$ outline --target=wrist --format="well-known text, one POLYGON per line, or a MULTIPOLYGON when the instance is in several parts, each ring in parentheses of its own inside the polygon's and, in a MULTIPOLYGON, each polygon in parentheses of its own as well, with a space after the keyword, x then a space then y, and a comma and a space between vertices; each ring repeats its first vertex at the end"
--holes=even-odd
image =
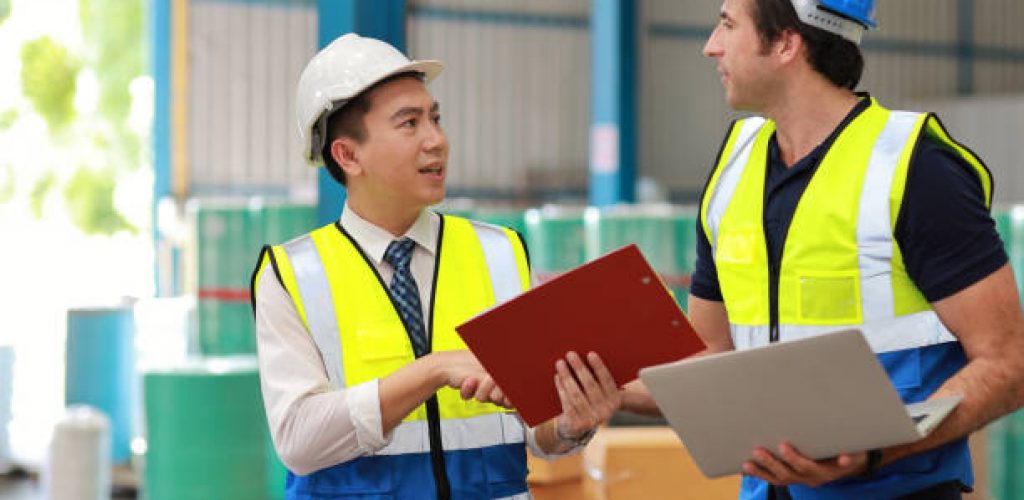
POLYGON ((596 431, 596 428, 591 428, 575 435, 571 434, 567 430, 563 429, 562 421, 562 417, 557 417, 554 422, 554 433, 556 438, 562 443, 568 445, 572 448, 576 447, 585 443, 593 436, 596 431))
POLYGON ((427 375, 427 379, 430 380, 436 391, 448 385, 448 374, 445 368, 445 364, 440 360, 438 353, 432 352, 418 359, 424 364, 427 375))

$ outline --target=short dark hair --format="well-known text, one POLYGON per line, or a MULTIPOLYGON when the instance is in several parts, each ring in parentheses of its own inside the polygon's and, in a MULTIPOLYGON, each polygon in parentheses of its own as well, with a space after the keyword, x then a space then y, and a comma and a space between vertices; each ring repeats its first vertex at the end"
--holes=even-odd
POLYGON ((322 151, 322 156, 327 170, 331 177, 344 186, 347 182, 344 172, 334 159, 331 153, 331 145, 337 138, 348 137, 360 144, 367 139, 368 133, 364 118, 369 111, 372 103, 371 94, 378 88, 392 81, 402 78, 414 78, 422 82, 425 76, 422 72, 410 71, 392 75, 377 82, 347 101, 338 109, 330 114, 327 119, 326 138, 322 151))
POLYGON ((790 0, 752 0, 752 14, 761 42, 763 51, 767 51, 771 43, 776 42, 785 30, 793 30, 802 37, 807 47, 808 61, 814 69, 837 86, 854 90, 861 79, 864 66, 864 59, 858 46, 841 36, 801 22, 790 0))

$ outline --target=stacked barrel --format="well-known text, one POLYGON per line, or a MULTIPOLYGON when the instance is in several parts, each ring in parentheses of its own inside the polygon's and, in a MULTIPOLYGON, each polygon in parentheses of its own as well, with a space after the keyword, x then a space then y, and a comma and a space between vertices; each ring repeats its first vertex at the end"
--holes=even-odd
POLYGON ((196 298, 195 330, 189 343, 191 358, 186 362, 148 369, 143 376, 144 406, 147 442, 144 488, 148 500, 209 499, 275 499, 283 497, 285 470, 273 450, 260 391, 254 322, 250 294, 250 280, 262 245, 282 243, 316 228, 315 206, 255 198, 238 199, 192 199, 186 206, 190 230, 186 282, 196 298))

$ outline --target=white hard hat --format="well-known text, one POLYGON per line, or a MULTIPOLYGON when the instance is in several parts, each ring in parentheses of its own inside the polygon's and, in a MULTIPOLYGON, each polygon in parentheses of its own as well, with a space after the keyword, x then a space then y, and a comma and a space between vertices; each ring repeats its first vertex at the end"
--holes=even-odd
POLYGON ((407 72, 418 72, 424 74, 424 82, 428 83, 442 71, 442 63, 434 60, 412 61, 389 44, 372 38, 362 37, 354 33, 348 33, 334 40, 311 59, 301 74, 297 87, 296 98, 296 109, 298 129, 305 160, 313 166, 323 165, 322 151, 326 137, 326 121, 331 112, 341 107, 349 100, 376 83, 390 76, 407 72))

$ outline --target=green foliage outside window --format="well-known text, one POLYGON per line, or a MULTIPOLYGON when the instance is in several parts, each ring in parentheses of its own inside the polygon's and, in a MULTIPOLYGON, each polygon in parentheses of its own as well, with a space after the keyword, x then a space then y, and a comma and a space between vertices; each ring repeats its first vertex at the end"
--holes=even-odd
POLYGON ((25 43, 21 50, 21 60, 22 66, 21 79, 22 93, 32 104, 35 109, 46 121, 52 131, 61 129, 69 124, 74 115, 73 103, 76 89, 76 78, 81 65, 68 53, 66 48, 60 45, 47 35, 25 43))
MULTIPOLYGON (((48 126, 50 146, 78 164, 38 165, 45 172, 28 183, 28 201, 32 215, 42 218, 48 196, 61 193, 72 220, 84 233, 109 235, 119 231, 138 231, 114 205, 114 194, 119 176, 146 163, 146 137, 140 135, 128 125, 132 109, 131 82, 144 74, 144 5, 142 0, 78 0, 83 44, 70 47, 63 46, 53 38, 45 36, 26 41, 20 49, 22 94, 48 126), (80 72, 86 69, 97 79, 97 100, 94 106, 76 112, 76 88, 80 72)), ((14 168, 0 169, 0 204, 15 199, 14 168)), ((28 108, 0 109, 0 131, 9 129, 27 114, 28 108)), ((10 13, 11 0, 0 0, 0 24, 10 13)))

